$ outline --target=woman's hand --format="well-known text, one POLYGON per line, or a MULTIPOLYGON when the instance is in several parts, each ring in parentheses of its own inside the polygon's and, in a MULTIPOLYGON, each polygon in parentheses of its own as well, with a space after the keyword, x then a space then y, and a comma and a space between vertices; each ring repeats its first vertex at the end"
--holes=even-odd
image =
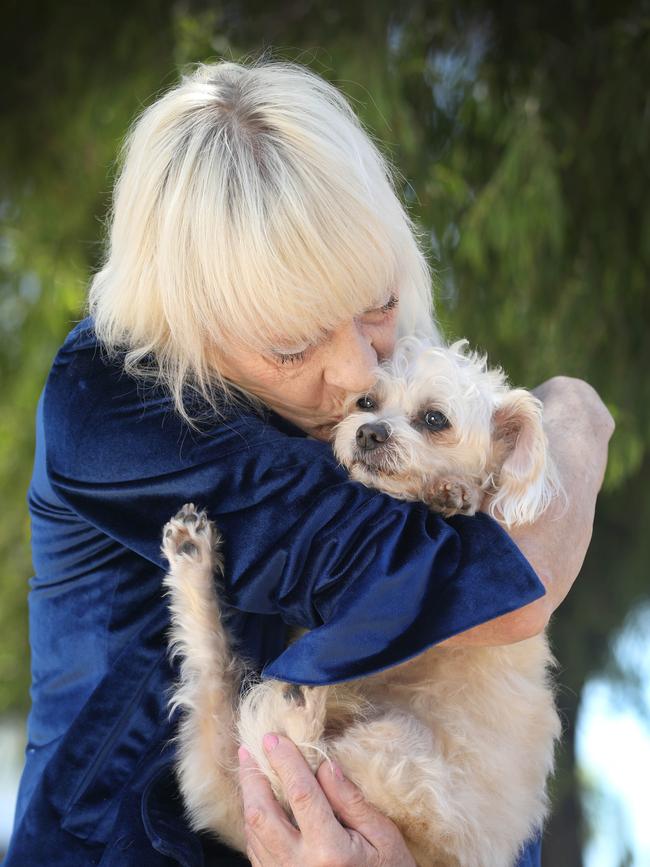
MULTIPOLYGON (((512 643, 539 633, 545 628, 551 615, 567 595, 581 568, 591 539, 596 499, 602 483, 606 466, 608 443, 614 430, 614 421, 596 391, 584 381, 567 377, 554 377, 532 391, 544 403, 544 426, 548 439, 550 451, 566 496, 553 502, 542 516, 532 524, 512 527, 507 531, 529 562, 546 588, 546 595, 529 605, 448 639, 446 645, 492 645, 512 643)), ((489 502, 487 497, 481 507, 485 511, 489 502)))
POLYGON ((337 767, 323 761, 315 777, 297 747, 288 739, 282 736, 266 735, 265 746, 269 761, 281 781, 298 826, 293 826, 273 794, 269 782, 246 751, 240 750, 240 781, 243 798, 248 849, 247 854, 253 867, 415 867, 415 863, 397 827, 366 801, 357 787, 345 778, 337 767))

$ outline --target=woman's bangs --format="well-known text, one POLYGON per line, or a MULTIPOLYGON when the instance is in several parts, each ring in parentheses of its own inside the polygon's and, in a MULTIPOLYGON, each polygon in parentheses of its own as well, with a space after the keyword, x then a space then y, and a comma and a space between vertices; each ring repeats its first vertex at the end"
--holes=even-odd
POLYGON ((379 307, 386 303, 398 285, 398 256, 387 227, 375 224, 368 226, 367 222, 347 223, 355 228, 332 238, 315 232, 311 234, 293 232, 291 245, 281 243, 251 244, 249 234, 247 248, 232 258, 239 263, 246 262, 231 285, 236 286, 236 292, 220 293, 222 300, 230 298, 234 301, 221 311, 220 321, 225 332, 239 343, 261 350, 275 349, 296 350, 322 340, 327 333, 365 311, 379 307))

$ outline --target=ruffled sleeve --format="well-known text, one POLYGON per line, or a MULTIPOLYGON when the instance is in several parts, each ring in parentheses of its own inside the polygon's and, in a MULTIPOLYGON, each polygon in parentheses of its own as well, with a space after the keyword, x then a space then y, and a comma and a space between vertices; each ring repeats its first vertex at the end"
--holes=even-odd
POLYGON ((47 475, 56 497, 90 524, 161 569, 167 567, 159 549, 163 524, 188 500, 206 509, 223 534, 225 559, 224 589, 230 605, 242 612, 281 616, 284 622, 312 630, 268 664, 263 674, 305 684, 335 683, 394 665, 453 635, 528 604, 544 594, 544 588, 525 558, 498 524, 485 515, 444 520, 419 503, 403 502, 348 480, 326 444, 314 441, 270 413, 265 417, 240 411, 196 434, 181 423, 163 393, 143 390, 102 357, 91 329, 80 329, 59 352, 46 387, 43 411, 47 442, 47 475))

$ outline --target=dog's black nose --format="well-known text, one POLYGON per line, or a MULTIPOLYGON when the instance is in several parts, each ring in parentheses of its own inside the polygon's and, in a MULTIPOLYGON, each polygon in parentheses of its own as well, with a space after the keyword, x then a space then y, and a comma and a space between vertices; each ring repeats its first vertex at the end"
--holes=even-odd
POLYGON ((378 423, 367 423, 360 426, 356 433, 356 442, 360 449, 367 450, 372 450, 387 441, 390 435, 390 432, 386 424, 380 422, 378 423))

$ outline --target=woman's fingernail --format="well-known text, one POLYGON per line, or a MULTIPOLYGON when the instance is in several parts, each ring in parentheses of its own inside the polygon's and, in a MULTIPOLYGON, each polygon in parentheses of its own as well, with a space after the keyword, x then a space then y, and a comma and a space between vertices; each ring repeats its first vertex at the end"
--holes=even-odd
POLYGON ((278 745, 279 741, 278 737, 275 734, 269 733, 264 736, 263 741, 263 745, 267 752, 271 752, 278 745))
POLYGON ((239 746, 238 753, 239 761, 242 762, 250 758, 250 754, 244 746, 239 746))
POLYGON ((343 781, 345 778, 341 769, 336 763, 332 763, 332 766, 333 772, 336 777, 339 781, 343 781))

